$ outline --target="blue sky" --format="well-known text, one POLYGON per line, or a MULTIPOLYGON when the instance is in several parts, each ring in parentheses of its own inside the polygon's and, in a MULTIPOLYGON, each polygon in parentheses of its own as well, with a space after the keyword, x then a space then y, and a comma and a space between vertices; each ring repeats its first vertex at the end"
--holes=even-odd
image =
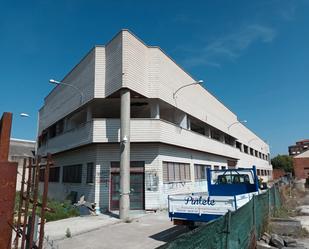
POLYGON ((35 140, 37 123, 37 112, 43 103, 43 99, 53 87, 47 83, 50 78, 60 79, 96 44, 106 44, 121 28, 128 28, 148 44, 159 46, 197 79, 203 79, 205 87, 227 105, 239 118, 248 120, 247 126, 270 143, 272 154, 287 153, 287 146, 300 139, 309 138, 309 0, 209 1, 103 1, 55 0, 33 1, 0 1, 0 86, 0 112, 9 111, 14 113, 12 137, 35 140), (22 112, 30 114, 31 118, 21 118, 18 114, 22 112))

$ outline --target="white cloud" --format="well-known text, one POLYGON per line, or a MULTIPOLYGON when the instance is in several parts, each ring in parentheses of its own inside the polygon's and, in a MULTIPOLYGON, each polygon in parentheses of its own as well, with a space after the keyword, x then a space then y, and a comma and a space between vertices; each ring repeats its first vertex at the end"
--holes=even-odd
POLYGON ((180 48, 181 51, 182 49, 187 57, 183 63, 187 66, 208 65, 211 66, 220 67, 220 62, 223 60, 232 60, 238 57, 255 42, 265 43, 269 43, 273 41, 276 36, 275 30, 269 27, 264 26, 256 24, 254 25, 249 25, 237 31, 218 38, 199 47, 187 49, 180 48))

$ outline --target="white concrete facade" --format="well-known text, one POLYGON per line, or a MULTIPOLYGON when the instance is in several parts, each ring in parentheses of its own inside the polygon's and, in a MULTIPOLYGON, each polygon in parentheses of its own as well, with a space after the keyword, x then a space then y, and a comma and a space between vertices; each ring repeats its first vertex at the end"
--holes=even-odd
POLYGON ((83 92, 83 103, 79 93, 70 87, 63 85, 57 86, 45 99, 44 105, 39 111, 39 154, 52 153, 57 166, 82 164, 82 183, 62 183, 62 167, 60 171, 59 181, 50 183, 50 195, 62 199, 72 191, 78 192, 78 196, 83 195, 91 202, 97 202, 102 209, 110 209, 111 162, 119 161, 120 152, 119 139, 120 129, 119 108, 119 89, 126 88, 131 91, 131 161, 144 161, 144 209, 156 209, 166 207, 166 198, 168 194, 201 191, 207 191, 205 180, 195 180, 194 164, 228 167, 231 161, 235 162, 237 167, 248 167, 257 166, 262 178, 267 181, 271 175, 270 155, 269 146, 265 142, 237 120, 237 116, 200 85, 193 85, 181 90, 174 96, 175 92, 181 87, 196 81, 159 48, 146 45, 128 30, 122 30, 107 45, 94 47, 62 81, 73 85, 83 92), (163 162, 185 163, 190 165, 190 180, 174 182, 163 182, 163 162), (93 163, 100 172, 96 172, 95 182, 90 184, 86 183, 86 163, 93 163), (149 180, 156 182, 156 187, 149 190, 149 180))

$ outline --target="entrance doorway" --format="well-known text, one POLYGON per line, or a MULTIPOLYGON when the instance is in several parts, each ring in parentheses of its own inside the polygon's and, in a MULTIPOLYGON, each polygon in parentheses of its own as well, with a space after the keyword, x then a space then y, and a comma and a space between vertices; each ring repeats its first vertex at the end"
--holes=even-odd
MULTIPOLYGON (((130 209, 135 210, 143 210, 145 205, 144 176, 144 162, 131 162, 130 169, 130 209)), ((119 162, 111 162, 111 176, 110 199, 110 210, 119 210, 120 192, 120 173, 119 162)))

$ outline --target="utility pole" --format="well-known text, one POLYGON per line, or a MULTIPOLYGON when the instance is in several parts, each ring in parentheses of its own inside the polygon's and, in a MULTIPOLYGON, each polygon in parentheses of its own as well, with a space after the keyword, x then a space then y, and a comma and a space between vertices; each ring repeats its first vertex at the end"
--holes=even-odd
POLYGON ((130 93, 129 89, 121 89, 120 94, 121 98, 120 131, 120 198, 119 215, 120 219, 125 220, 129 219, 130 201, 130 142, 130 93))

